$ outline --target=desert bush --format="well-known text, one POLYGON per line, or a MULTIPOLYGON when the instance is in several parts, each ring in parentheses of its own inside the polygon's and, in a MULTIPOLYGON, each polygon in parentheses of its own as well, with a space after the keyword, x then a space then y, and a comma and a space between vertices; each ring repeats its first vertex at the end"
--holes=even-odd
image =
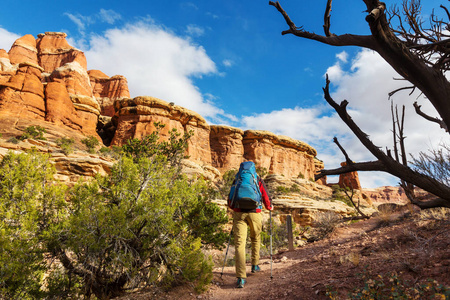
POLYGON ((235 178, 235 176, 237 172, 237 170, 233 169, 226 171, 222 176, 221 180, 219 181, 217 185, 218 189, 218 196, 219 196, 223 199, 228 199, 230 189, 235 178))
POLYGON ((10 138, 6 141, 14 144, 17 144, 21 141, 15 137, 12 137, 10 138))
POLYGON ((318 212, 315 214, 312 226, 311 235, 314 237, 311 239, 318 240, 323 239, 333 232, 336 227, 340 222, 340 218, 338 214, 334 212, 330 211, 323 212, 318 212))
POLYGON ((73 145, 75 142, 76 141, 72 138, 69 138, 63 137, 61 138, 56 140, 56 144, 60 147, 65 155, 67 155, 73 152, 73 145))
POLYGON ((54 183, 53 176, 55 172, 54 166, 49 163, 48 156, 36 153, 30 154, 16 154, 9 152, 0 163, 0 295, 0 299, 39 299, 48 295, 40 288, 48 265, 43 256, 48 253, 46 239, 53 234, 54 226, 63 220, 65 216, 65 196, 66 186, 54 183))
POLYGON ((99 141, 93 136, 88 136, 88 137, 81 140, 82 143, 86 146, 89 153, 95 153, 95 148, 99 145, 99 141))
MULTIPOLYGON (((168 149, 179 149, 169 154, 171 158, 178 157, 184 148, 166 144, 150 156, 128 155, 124 152, 108 176, 98 176, 88 182, 79 182, 69 190, 64 186, 53 183, 54 167, 40 156, 29 155, 17 156, 10 154, 3 159, 0 174, 0 248, 0 299, 79 298, 83 295, 87 300, 93 295, 100 299, 110 298, 121 294, 127 290, 144 286, 156 286, 169 287, 177 283, 192 282, 197 290, 203 290, 212 278, 212 261, 203 254, 202 246, 221 247, 229 236, 220 227, 229 221, 225 212, 212 203, 210 187, 202 180, 189 179, 180 173, 178 166, 172 164, 164 151, 168 149), (58 261, 58 265, 48 263, 58 261)), ((159 146, 155 139, 155 148, 159 146)))
POLYGON ((46 131, 45 128, 42 127, 38 125, 36 126, 30 126, 26 128, 25 128, 24 132, 19 138, 19 140, 24 140, 30 138, 32 138, 40 140, 45 140, 44 136, 42 135, 47 132, 46 131))

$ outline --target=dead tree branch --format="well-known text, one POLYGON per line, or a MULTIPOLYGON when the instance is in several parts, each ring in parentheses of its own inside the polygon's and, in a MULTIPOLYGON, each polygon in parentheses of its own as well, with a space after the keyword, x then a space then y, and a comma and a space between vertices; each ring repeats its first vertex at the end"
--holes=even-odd
POLYGON ((331 16, 330 17, 331 10, 332 0, 328 0, 327 3, 324 16, 324 26, 323 24, 325 35, 328 37, 332 36, 336 36, 335 34, 331 34, 330 32, 331 20, 330 22, 331 16))
POLYGON ((281 6, 278 1, 274 2, 269 0, 269 5, 273 6, 281 13, 284 18, 286 23, 290 29, 282 31, 282 35, 288 34, 292 34, 296 36, 309 39, 318 41, 329 45, 338 46, 358 46, 376 50, 375 49, 375 44, 372 36, 368 35, 365 36, 361 35, 343 34, 345 35, 334 35, 326 36, 318 35, 312 32, 304 31, 303 26, 297 27, 286 12, 281 6))
POLYGON ((441 119, 432 117, 428 115, 421 111, 421 105, 418 105, 416 100, 413 105, 417 114, 421 116, 427 120, 439 124, 441 128, 442 128, 447 132, 448 132, 448 128, 445 123, 441 119))
POLYGON ((340 105, 335 102, 331 97, 329 91, 329 86, 330 82, 327 75, 326 82, 326 86, 323 88, 325 100, 333 107, 340 117, 347 125, 351 129, 354 134, 360 141, 378 160, 374 162, 356 163, 333 170, 321 170, 316 179, 326 175, 336 175, 353 171, 381 171, 386 172, 403 180, 421 188, 439 197, 433 203, 446 207, 450 207, 450 187, 445 185, 430 177, 420 173, 397 161, 383 152, 379 147, 375 146, 365 133, 360 129, 348 114, 346 108, 348 104, 347 100, 342 101, 340 105))

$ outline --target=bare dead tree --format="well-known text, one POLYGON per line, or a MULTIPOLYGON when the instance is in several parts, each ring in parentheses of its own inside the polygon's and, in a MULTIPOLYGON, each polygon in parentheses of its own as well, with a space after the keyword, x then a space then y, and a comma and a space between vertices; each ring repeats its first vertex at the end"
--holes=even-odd
MULTIPOLYGON (((289 29, 283 31, 281 35, 290 34, 334 46, 357 46, 373 50, 380 54, 405 80, 409 81, 413 85, 393 91, 392 94, 407 89, 419 89, 435 108, 441 118, 433 118, 420 111, 420 106, 415 110, 419 115, 430 121, 435 122, 448 131, 450 123, 450 83, 445 76, 445 72, 450 69, 450 35, 446 34, 450 28, 449 21, 440 20, 433 13, 430 23, 430 28, 424 29, 423 22, 420 17, 420 0, 403 0, 403 19, 398 8, 394 7, 388 16, 385 4, 377 0, 362 0, 366 5, 368 14, 365 18, 371 30, 371 35, 331 34, 329 30, 331 25, 330 18, 331 4, 332 0, 328 0, 326 7, 324 21, 325 36, 306 31, 303 27, 297 27, 278 2, 269 1, 283 16, 289 29), (395 29, 391 25, 392 18, 397 18, 399 26, 395 29)), ((386 172, 401 179, 401 183, 412 203, 417 205, 421 208, 440 207, 450 207, 450 187, 431 177, 410 168, 407 164, 403 130, 404 116, 404 107, 401 119, 393 110, 394 159, 389 148, 384 152, 371 141, 366 133, 361 130, 348 114, 346 108, 349 102, 345 99, 338 105, 331 97, 329 91, 329 81, 327 76, 324 97, 361 142, 378 160, 356 163, 351 160, 335 138, 334 141, 345 155, 347 165, 340 168, 329 170, 323 170, 316 176, 316 180, 327 175, 337 175, 354 171, 379 171, 386 172), (413 192, 415 185, 433 194, 437 198, 423 202, 415 198, 413 192)), ((450 14, 446 8, 441 6, 445 11, 450 21, 450 14)))
POLYGON ((446 13, 448 21, 439 19, 433 14, 430 21, 430 28, 424 28, 424 22, 420 16, 421 7, 419 0, 404 0, 401 14, 399 8, 394 7, 388 12, 384 3, 377 0, 362 0, 366 5, 368 14, 365 18, 371 30, 371 35, 364 35, 344 34, 338 35, 330 33, 331 22, 330 15, 332 0, 327 0, 324 19, 324 26, 325 35, 321 35, 305 30, 302 25, 298 28, 278 2, 268 1, 273 6, 282 14, 289 29, 282 31, 282 35, 291 34, 303 38, 314 40, 331 46, 357 46, 373 50, 380 54, 401 76, 412 84, 414 88, 418 88, 435 108, 440 117, 435 119, 440 121, 441 127, 449 129, 450 123, 450 84, 444 73, 450 69, 450 41, 449 28, 450 14, 445 6, 440 6, 446 13), (394 17, 398 22, 398 28, 393 28, 391 24, 394 17))
MULTIPOLYGON (((412 202, 421 208, 442 207, 450 207, 450 187, 431 177, 414 170, 406 165, 406 151, 403 142, 403 119, 397 127, 400 132, 400 140, 399 142, 401 150, 397 150, 396 158, 392 157, 391 151, 384 152, 371 141, 366 133, 360 129, 347 112, 346 108, 348 104, 348 100, 344 100, 339 104, 334 101, 330 95, 329 90, 329 86, 330 82, 327 76, 325 89, 323 89, 326 101, 333 107, 340 117, 352 131, 360 141, 377 159, 376 161, 354 163, 345 153, 347 165, 340 168, 327 170, 321 170, 316 176, 316 180, 327 175, 337 175, 354 171, 383 171, 399 178, 404 181, 419 187, 433 194, 436 198, 426 202, 412 202), (398 153, 401 151, 401 157, 398 153)), ((341 150, 344 148, 338 146, 341 150)), ((335 137, 335 144, 337 140, 335 137)))

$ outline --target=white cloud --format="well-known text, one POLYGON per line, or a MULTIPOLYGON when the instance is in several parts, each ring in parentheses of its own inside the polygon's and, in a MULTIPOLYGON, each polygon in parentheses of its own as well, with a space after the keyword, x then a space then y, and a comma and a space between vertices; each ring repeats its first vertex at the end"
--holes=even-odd
POLYGON ((204 35, 205 31, 202 27, 192 24, 188 24, 185 31, 188 35, 195 37, 199 37, 203 35, 204 35))
POLYGON ((109 10, 104 9, 100 9, 99 16, 100 20, 109 24, 114 24, 116 20, 120 20, 121 19, 121 15, 113 10, 107 9, 109 10))
POLYGON ((93 22, 92 18, 89 16, 83 16, 80 14, 63 13, 77 26, 79 32, 84 35, 86 27, 93 22))
POLYGON ((194 44, 188 39, 182 38, 159 26, 142 22, 129 24, 120 29, 109 29, 101 36, 94 36, 89 40, 90 48, 85 53, 89 64, 88 68, 101 70, 110 76, 117 74, 124 75, 128 80, 131 96, 150 95, 195 111, 205 117, 214 119, 226 114, 205 97, 194 83, 193 78, 199 78, 205 75, 214 75, 218 73, 215 64, 206 53, 204 48, 194 44))
MULTIPOLYGON (((392 127, 390 104, 388 100, 388 93, 400 87, 410 85, 405 81, 392 80, 400 77, 378 54, 368 50, 361 50, 348 66, 341 64, 349 58, 341 53, 337 55, 338 62, 327 70, 331 83, 330 89, 334 100, 339 103, 345 99, 349 101, 348 112, 361 129, 368 134, 375 145, 380 146, 383 150, 387 147, 392 149, 393 144, 391 131, 392 127)), ((322 105, 309 108, 289 108, 258 115, 244 117, 242 121, 243 127, 268 130, 278 134, 282 134, 306 142, 318 150, 318 158, 324 161, 326 168, 336 168, 344 159, 336 145, 332 143, 332 137, 337 136, 341 145, 345 148, 351 159, 355 161, 367 161, 376 159, 361 144, 329 106, 322 105)), ((436 146, 443 141, 450 143, 448 135, 436 124, 426 121, 415 114, 412 103, 417 100, 424 110, 431 114, 436 112, 426 99, 416 93, 409 97, 409 90, 395 94, 392 98, 401 111, 401 105, 406 104, 405 132, 406 138, 405 142, 407 152, 415 155, 420 152, 436 146)), ((363 187, 374 187, 384 185, 397 185, 399 180, 385 173, 377 172, 360 172, 359 176, 363 187)))
POLYGON ((3 49, 8 52, 13 44, 20 36, 14 33, 8 31, 0 27, 0 49, 3 49))
POLYGON ((222 64, 226 67, 230 67, 234 65, 234 61, 233 61, 230 59, 224 59, 222 62, 222 64))
POLYGON ((336 55, 337 58, 341 61, 345 63, 347 62, 348 57, 348 53, 345 51, 343 51, 337 54, 336 55))

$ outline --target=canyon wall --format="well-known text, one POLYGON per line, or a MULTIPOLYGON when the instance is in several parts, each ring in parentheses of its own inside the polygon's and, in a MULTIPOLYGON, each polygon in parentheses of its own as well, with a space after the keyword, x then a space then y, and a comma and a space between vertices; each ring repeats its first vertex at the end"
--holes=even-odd
POLYGON ((114 76, 110 78, 99 71, 87 71, 87 62, 84 53, 68 44, 65 33, 53 32, 47 32, 43 34, 39 34, 36 40, 32 35, 26 35, 16 40, 8 53, 4 49, 0 49, 0 116, 6 116, 18 119, 31 119, 53 123, 100 139, 97 134, 97 127, 98 119, 101 113, 111 114, 111 102, 129 96, 126 79, 121 76, 114 76))
POLYGON ((242 161, 251 160, 270 174, 276 174, 291 178, 313 179, 315 172, 323 167, 315 157, 318 153, 311 146, 285 136, 279 136, 267 131, 250 130, 244 131, 240 129, 227 126, 209 125, 202 116, 193 111, 156 98, 147 96, 137 97, 131 99, 126 78, 119 75, 110 77, 98 70, 87 70, 88 63, 83 52, 73 47, 67 42, 65 33, 55 32, 47 32, 35 38, 31 35, 26 35, 16 40, 8 52, 0 48, 0 117, 4 120, 3 124, 26 124, 22 120, 32 120, 38 124, 50 123, 64 129, 65 133, 73 131, 69 136, 93 136, 109 145, 122 146, 129 138, 141 138, 152 133, 155 129, 155 121, 165 125, 161 132, 161 138, 167 140, 174 129, 179 133, 193 133, 188 142, 187 154, 190 161, 196 164, 217 169, 221 173, 237 169, 242 161))

